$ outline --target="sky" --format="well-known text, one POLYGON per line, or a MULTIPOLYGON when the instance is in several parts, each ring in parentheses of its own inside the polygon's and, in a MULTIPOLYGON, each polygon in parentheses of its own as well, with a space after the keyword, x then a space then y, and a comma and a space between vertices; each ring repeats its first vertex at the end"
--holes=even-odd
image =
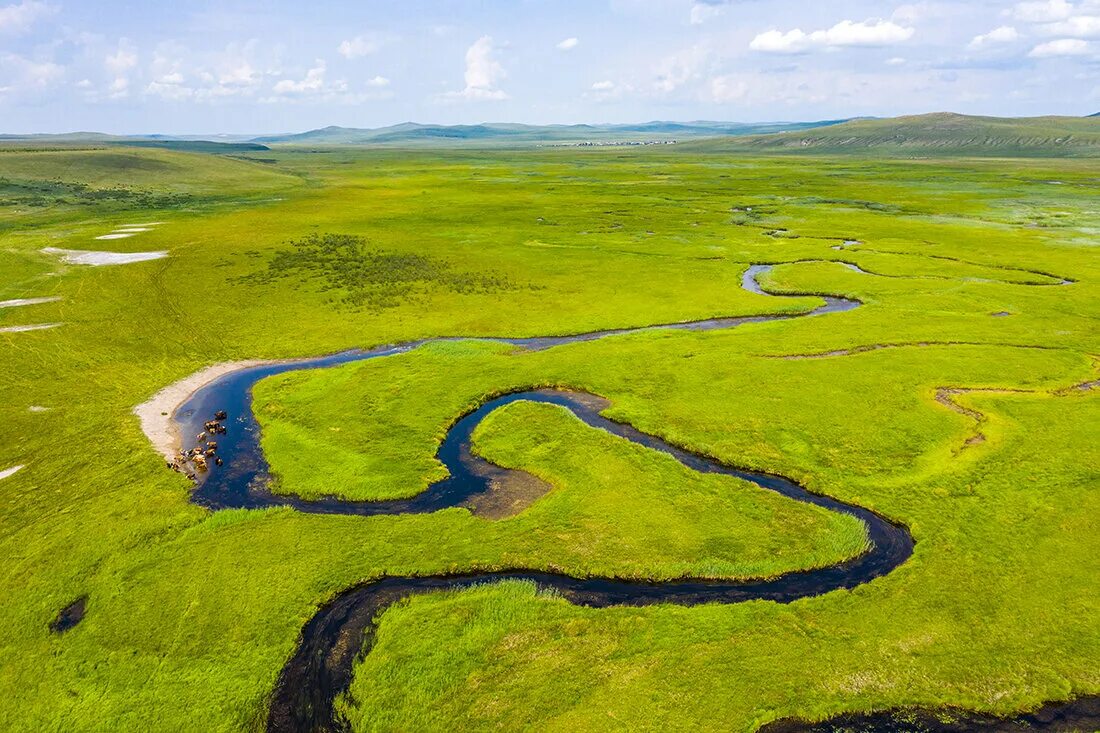
POLYGON ((1100 0, 921 0, 907 3, 855 0, 419 0, 386 1, 181 0, 0 0, 0 133, 91 130, 122 134, 252 134, 301 131, 324 126, 375 127, 406 121, 449 124, 486 122, 565 123, 641 122, 651 120, 794 121, 946 111, 1007 116, 1100 112, 1100 0))

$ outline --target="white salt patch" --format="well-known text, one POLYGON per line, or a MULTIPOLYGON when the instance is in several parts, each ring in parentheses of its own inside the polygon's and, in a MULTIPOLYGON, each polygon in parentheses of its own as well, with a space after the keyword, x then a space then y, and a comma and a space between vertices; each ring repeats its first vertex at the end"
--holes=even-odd
POLYGON ((160 251, 125 253, 100 251, 72 250, 49 247, 40 250, 45 253, 59 255, 63 261, 69 264, 88 265, 95 266, 125 264, 153 260, 168 257, 167 251, 160 251))
POLYGON ((10 468, 0 471, 0 479, 3 479, 9 477, 25 467, 24 465, 17 465, 10 468))
POLYGON ((32 324, 4 327, 0 328, 0 333, 14 333, 48 329, 63 325, 60 323, 42 323, 40 324, 32 324))
POLYGON ((0 301, 0 308, 24 306, 53 302, 60 300, 60 296, 55 296, 51 297, 23 298, 0 301))
POLYGON ((126 238, 130 237, 135 235, 132 233, 113 233, 95 237, 96 240, 112 240, 126 238))
POLYGON ((35 405, 31 405, 33 406, 28 407, 28 411, 32 413, 41 413, 49 411, 51 408, 43 406, 35 405))

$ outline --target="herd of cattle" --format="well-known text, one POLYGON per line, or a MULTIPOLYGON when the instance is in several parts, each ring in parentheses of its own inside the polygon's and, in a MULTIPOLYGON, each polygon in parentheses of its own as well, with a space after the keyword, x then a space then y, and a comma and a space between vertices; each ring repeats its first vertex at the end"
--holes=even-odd
POLYGON ((218 435, 225 434, 227 429, 225 423, 228 417, 226 412, 222 410, 215 413, 214 418, 204 423, 203 430, 196 437, 197 444, 193 448, 187 449, 180 449, 177 456, 171 461, 167 463, 168 468, 178 472, 184 473, 192 480, 197 480, 197 474, 209 470, 211 461, 215 465, 219 466, 223 465, 223 460, 217 456, 218 444, 214 438, 218 435))

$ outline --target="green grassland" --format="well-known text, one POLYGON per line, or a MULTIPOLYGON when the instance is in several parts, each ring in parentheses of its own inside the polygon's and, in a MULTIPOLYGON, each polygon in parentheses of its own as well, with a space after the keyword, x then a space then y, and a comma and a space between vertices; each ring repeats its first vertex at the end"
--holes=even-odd
POLYGON ((795 151, 822 154, 836 153, 879 156, 927 156, 1060 157, 1100 157, 1100 121, 1094 117, 1070 117, 1002 118, 969 116, 950 113, 936 113, 885 119, 860 119, 833 126, 798 130, 778 135, 754 135, 741 138, 717 138, 692 143, 688 146, 699 150, 757 152, 795 151))
POLYGON ((498 151, 274 150, 232 158, 154 149, 0 153, 0 210, 0 299, 60 295, 60 302, 0 310, 0 327, 59 321, 53 330, 0 334, 0 412, 6 428, 0 467, 27 466, 0 482, 1 619, 0 728, 7 730, 255 730, 263 727, 267 697, 307 618, 338 591, 377 576, 524 567, 583 575, 757 577, 835 562, 861 550, 861 527, 727 478, 696 475, 659 455, 585 426, 555 407, 517 403, 489 417, 474 438, 476 452, 547 480, 551 491, 516 516, 492 521, 459 508, 428 515, 367 518, 302 514, 288 510, 210 512, 188 503, 190 483, 164 467, 130 410, 162 387, 210 364, 234 359, 298 357, 438 336, 532 336, 749 314, 809 312, 821 299, 756 296, 739 288, 749 263, 781 263, 763 283, 773 292, 839 294, 865 301, 857 311, 703 333, 652 331, 527 353, 472 338, 319 372, 285 374, 257 385, 256 409, 280 492, 371 497, 408 496, 442 475, 434 450, 448 426, 469 407, 501 391, 544 385, 580 388, 610 399, 609 416, 734 465, 773 471, 906 524, 918 541, 913 558, 893 573, 861 587, 796 602, 591 610, 514 583, 415 598, 384 613, 375 649, 360 664, 344 710, 357 729, 519 728, 752 730, 770 720, 912 704, 951 704, 1008 714, 1048 700, 1100 693, 1100 565, 1100 391, 1072 387, 1098 377, 1100 174, 1090 159, 926 160, 741 155, 676 149, 498 151), (166 259, 108 268, 64 265, 40 249, 168 250, 166 259), (47 630, 59 608, 87 595, 85 620, 60 636, 47 630), (308 268, 293 253, 329 236, 344 237, 308 268), (985 389, 955 396, 980 422, 935 400, 940 387, 985 389), (128 239, 96 241, 119 224, 165 222, 128 239), (50 184, 46 205, 24 200, 37 184, 50 184), (146 198, 77 195, 123 187, 146 198), (487 275, 494 287, 460 285, 487 275))

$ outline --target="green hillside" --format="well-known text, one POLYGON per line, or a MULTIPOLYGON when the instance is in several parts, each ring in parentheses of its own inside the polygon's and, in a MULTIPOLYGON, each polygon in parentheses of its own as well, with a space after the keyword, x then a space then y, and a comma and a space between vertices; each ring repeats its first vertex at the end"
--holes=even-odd
POLYGON ((873 153, 879 155, 929 156, 962 155, 1005 157, 1069 157, 1100 156, 1100 118, 1057 117, 1015 118, 978 117, 947 113, 937 113, 884 119, 861 119, 810 131, 791 132, 689 143, 707 151, 803 151, 817 153, 873 153))
POLYGON ((682 138, 761 134, 809 129, 838 124, 838 120, 810 122, 739 123, 702 121, 686 122, 657 121, 633 124, 601 125, 584 124, 568 125, 531 125, 508 123, 485 123, 473 125, 439 125, 408 122, 381 128, 353 128, 332 126, 300 133, 256 137, 253 142, 263 144, 356 145, 433 145, 461 143, 513 144, 604 142, 629 142, 677 140, 682 138))

